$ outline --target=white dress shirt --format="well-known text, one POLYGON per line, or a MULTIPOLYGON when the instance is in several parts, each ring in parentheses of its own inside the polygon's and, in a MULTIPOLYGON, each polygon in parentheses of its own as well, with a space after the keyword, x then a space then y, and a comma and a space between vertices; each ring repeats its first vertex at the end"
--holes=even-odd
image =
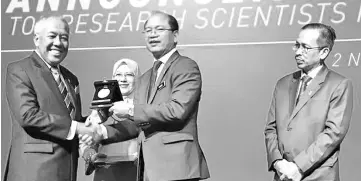
MULTIPOLYGON (((176 51, 178 50, 175 48, 173 48, 173 49, 159 59, 159 61, 163 62, 162 63, 158 69, 157 72, 156 82, 159 76, 162 71, 162 70, 164 67, 164 66, 172 54, 176 51)), ((154 62, 158 60, 154 58, 154 62)))

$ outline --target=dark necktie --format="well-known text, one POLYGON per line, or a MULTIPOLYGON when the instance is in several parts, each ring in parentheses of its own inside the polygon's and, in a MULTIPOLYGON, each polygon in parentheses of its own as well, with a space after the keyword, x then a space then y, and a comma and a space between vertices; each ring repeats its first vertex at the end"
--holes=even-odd
POLYGON ((149 89, 148 93, 149 95, 147 96, 150 96, 150 93, 155 85, 156 80, 157 76, 157 72, 159 68, 162 63, 162 62, 158 60, 156 61, 155 61, 153 65, 152 70, 151 76, 149 89))
POLYGON ((307 87, 307 85, 312 79, 310 76, 306 75, 302 77, 301 80, 301 86, 296 99, 296 106, 297 104, 298 103, 301 96, 303 94, 307 87))
POLYGON ((62 79, 60 72, 59 74, 59 69, 55 67, 56 68, 52 67, 51 70, 57 83, 59 89, 63 98, 69 113, 72 119, 74 118, 75 114, 74 106, 72 102, 71 101, 70 94, 69 94, 64 82, 62 79))

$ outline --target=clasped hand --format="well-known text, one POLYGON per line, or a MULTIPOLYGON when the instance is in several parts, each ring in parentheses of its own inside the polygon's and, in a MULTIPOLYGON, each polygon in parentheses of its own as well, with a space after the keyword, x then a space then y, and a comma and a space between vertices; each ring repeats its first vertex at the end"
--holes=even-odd
POLYGON ((87 118, 85 123, 78 123, 77 127, 77 131, 80 143, 80 144, 84 144, 90 146, 100 142, 103 138, 102 130, 100 125, 98 124, 102 122, 101 121, 100 117, 98 115, 97 111, 93 110, 91 114, 87 118))
POLYGON ((288 162, 287 160, 283 159, 284 160, 277 161, 275 164, 275 168, 280 178, 280 180, 286 180, 286 181, 290 180, 295 181, 299 181, 302 179, 302 175, 299 170, 297 165, 296 164, 292 162, 288 162))
MULTIPOLYGON (((93 110, 91 114, 87 118, 85 123, 78 123, 77 127, 77 131, 79 138, 80 144, 83 145, 91 146, 100 142, 103 138, 102 129, 100 125, 99 124, 101 123, 101 119, 97 111, 93 110)), ((129 111, 133 104, 128 102, 122 101, 118 101, 120 102, 115 102, 111 108, 110 106, 109 113, 113 114, 119 118, 129 118, 129 111)))
POLYGON ((129 112, 130 109, 132 108, 133 104, 128 102, 123 101, 119 101, 112 104, 114 105, 109 109, 110 114, 112 114, 118 117, 119 118, 128 118, 130 117, 129 112))

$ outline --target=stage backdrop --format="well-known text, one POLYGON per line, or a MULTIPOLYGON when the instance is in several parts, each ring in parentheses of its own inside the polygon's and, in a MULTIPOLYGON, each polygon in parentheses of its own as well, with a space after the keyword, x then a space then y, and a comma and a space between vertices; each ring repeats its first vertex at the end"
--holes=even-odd
MULTIPOLYGON (((8 63, 22 58, 30 54, 34 47, 32 37, 34 23, 44 14, 54 14, 63 15, 69 22, 71 27, 70 50, 67 57, 62 64, 77 75, 80 81, 84 115, 88 114, 90 102, 94 91, 93 81, 111 77, 113 63, 122 58, 129 58, 137 61, 144 73, 152 64, 152 55, 144 48, 144 39, 141 32, 145 21, 152 10, 162 10, 174 15, 178 20, 180 25, 179 50, 181 54, 186 55, 197 61, 201 69, 203 81, 203 92, 200 105, 198 122, 200 142, 209 165, 212 181, 243 180, 271 180, 272 176, 267 170, 266 156, 263 131, 273 89, 276 81, 284 75, 297 70, 291 47, 298 35, 299 30, 304 24, 312 22, 322 22, 335 28, 338 38, 333 51, 326 61, 328 67, 350 78, 354 86, 354 113, 349 131, 342 145, 340 159, 342 180, 359 181, 361 177, 361 146, 360 142, 361 112, 360 99, 361 55, 361 0, 321 0, 317 1, 303 0, 138 0, 1 0, 1 7, 1 44, 1 97, 1 165, 3 174, 10 138, 11 124, 5 94, 5 79, 6 67, 8 63)), ((80 159, 78 175, 79 180, 90 181, 92 176, 84 176, 84 162, 80 159)))

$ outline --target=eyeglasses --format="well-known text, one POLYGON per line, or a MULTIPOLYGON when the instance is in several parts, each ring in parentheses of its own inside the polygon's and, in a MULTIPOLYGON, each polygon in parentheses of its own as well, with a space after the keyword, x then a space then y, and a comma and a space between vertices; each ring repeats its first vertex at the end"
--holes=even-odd
POLYGON ((152 29, 154 28, 146 28, 142 33, 148 36, 149 35, 151 35, 154 30, 155 35, 156 34, 159 34, 164 32, 167 31, 173 31, 173 29, 160 27, 155 27, 157 28, 152 29))
POLYGON ((117 73, 113 76, 116 78, 124 78, 125 77, 127 79, 134 78, 135 75, 132 73, 127 73, 123 74, 119 73, 117 73))
POLYGON ((310 47, 306 46, 303 44, 301 44, 297 43, 293 45, 292 48, 294 52, 295 50, 295 52, 299 49, 301 48, 301 53, 305 54, 310 52, 311 50, 315 49, 320 50, 326 47, 327 46, 319 47, 310 47))

